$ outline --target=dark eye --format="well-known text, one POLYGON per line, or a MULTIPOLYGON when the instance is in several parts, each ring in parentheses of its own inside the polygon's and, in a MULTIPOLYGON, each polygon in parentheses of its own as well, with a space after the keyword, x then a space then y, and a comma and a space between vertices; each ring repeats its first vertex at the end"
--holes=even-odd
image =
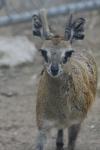
POLYGON ((42 49, 40 49, 41 53, 44 58, 47 63, 48 61, 47 51, 42 49))
POLYGON ((67 61, 69 57, 70 58, 72 54, 74 51, 75 50, 72 50, 65 52, 65 55, 63 59, 63 60, 64 65, 67 61))

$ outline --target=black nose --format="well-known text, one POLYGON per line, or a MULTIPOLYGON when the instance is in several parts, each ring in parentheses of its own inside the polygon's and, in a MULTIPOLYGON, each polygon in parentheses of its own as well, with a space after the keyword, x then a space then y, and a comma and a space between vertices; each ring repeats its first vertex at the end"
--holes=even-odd
POLYGON ((56 76, 58 74, 58 70, 59 70, 58 64, 52 64, 51 67, 51 71, 52 75, 56 76))

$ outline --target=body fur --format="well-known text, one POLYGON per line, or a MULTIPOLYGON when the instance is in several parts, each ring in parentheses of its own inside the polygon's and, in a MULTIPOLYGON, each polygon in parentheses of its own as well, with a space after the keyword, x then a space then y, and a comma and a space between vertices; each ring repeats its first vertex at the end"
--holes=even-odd
POLYGON ((49 120, 55 122, 53 127, 68 127, 73 124, 76 123, 80 123, 85 118, 90 107, 95 98, 97 82, 97 71, 96 64, 93 57, 85 50, 82 51, 75 51, 70 60, 64 67, 64 73, 58 78, 54 78, 50 77, 45 69, 42 75, 39 83, 39 87, 37 97, 37 104, 36 108, 37 116, 37 124, 39 128, 41 128, 46 125, 44 120, 49 120))

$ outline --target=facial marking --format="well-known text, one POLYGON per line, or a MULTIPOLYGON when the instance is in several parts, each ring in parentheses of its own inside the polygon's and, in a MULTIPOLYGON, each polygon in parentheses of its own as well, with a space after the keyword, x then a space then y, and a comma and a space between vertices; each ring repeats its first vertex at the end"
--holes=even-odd
POLYGON ((56 45, 53 44, 52 41, 46 41, 46 44, 43 45, 43 50, 44 48, 47 53, 48 62, 47 63, 44 59, 44 65, 49 75, 55 78, 56 77, 60 76, 63 72, 63 69, 65 62, 66 64, 67 62, 67 57, 71 57, 71 55, 68 55, 72 53, 68 52, 73 49, 69 46, 71 45, 68 45, 67 46, 66 41, 59 41, 61 42, 56 45), (63 64, 64 58, 66 58, 66 60, 63 64), (67 52, 69 53, 66 53, 67 52))

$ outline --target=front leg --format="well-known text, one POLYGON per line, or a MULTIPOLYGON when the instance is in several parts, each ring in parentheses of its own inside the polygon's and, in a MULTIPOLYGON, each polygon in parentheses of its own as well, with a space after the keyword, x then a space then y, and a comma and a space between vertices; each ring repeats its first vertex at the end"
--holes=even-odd
POLYGON ((80 124, 74 124, 76 125, 71 125, 73 126, 69 127, 68 132, 68 150, 75 150, 75 144, 78 134, 80 130, 80 124))
POLYGON ((63 137, 63 129, 59 129, 61 130, 58 130, 56 142, 56 148, 57 146, 56 150, 63 150, 63 144, 64 146, 63 137))
POLYGON ((36 145, 35 150, 44 150, 44 148, 46 144, 47 139, 46 132, 44 130, 40 130, 39 129, 38 134, 36 141, 36 145))

